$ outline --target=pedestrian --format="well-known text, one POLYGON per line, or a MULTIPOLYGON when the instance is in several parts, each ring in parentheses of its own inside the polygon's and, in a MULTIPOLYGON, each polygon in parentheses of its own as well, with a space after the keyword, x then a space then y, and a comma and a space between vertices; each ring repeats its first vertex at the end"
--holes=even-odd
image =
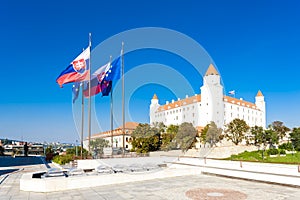
POLYGON ((28 147, 27 142, 25 142, 24 149, 24 156, 28 156, 28 147))

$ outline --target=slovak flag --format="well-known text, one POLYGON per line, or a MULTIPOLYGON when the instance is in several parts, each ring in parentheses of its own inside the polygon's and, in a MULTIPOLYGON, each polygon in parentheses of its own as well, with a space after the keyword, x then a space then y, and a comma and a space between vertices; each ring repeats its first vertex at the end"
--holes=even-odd
POLYGON ((230 93, 228 94, 235 95, 235 90, 233 90, 228 92, 230 93))
POLYGON ((87 79, 88 73, 88 72, 90 68, 89 66, 90 52, 90 45, 88 48, 83 51, 80 55, 75 58, 65 70, 61 72, 61 73, 56 80, 56 81, 61 88, 63 84, 75 82, 80 82, 87 79))
MULTIPOLYGON (((106 88, 101 86, 101 83, 104 78, 106 74, 105 72, 110 68, 110 62, 101 67, 92 74, 90 84, 91 82, 91 96, 97 95, 98 93, 103 92, 101 91, 105 89, 106 88)), ((85 97, 89 97, 89 82, 87 82, 86 87, 85 87, 83 92, 85 97)))

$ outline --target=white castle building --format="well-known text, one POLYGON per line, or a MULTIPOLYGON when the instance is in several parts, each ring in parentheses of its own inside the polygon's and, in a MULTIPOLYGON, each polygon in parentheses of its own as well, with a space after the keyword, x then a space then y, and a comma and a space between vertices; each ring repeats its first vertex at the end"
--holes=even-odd
POLYGON ((212 121, 220 128, 222 128, 236 118, 242 119, 251 127, 256 125, 265 128, 266 126, 266 110, 264 97, 261 91, 258 92, 255 98, 255 103, 254 103, 224 95, 223 91, 223 87, 220 82, 220 75, 211 63, 203 79, 203 86, 200 88, 202 93, 191 97, 187 97, 184 99, 179 99, 176 101, 169 102, 167 101, 165 105, 160 105, 158 98, 154 93, 150 106, 150 124, 157 122, 162 122, 167 126, 172 124, 179 125, 184 122, 190 122, 196 127, 204 127, 212 121))

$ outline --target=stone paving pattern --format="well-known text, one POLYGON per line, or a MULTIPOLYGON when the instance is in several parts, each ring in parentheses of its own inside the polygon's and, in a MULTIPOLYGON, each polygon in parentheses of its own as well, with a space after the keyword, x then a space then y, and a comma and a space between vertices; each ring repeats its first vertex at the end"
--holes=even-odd
MULTIPOLYGON (((135 182, 124 184, 109 185, 104 187, 99 187, 87 188, 57 192, 42 193, 19 191, 20 179, 23 173, 34 171, 46 170, 46 165, 32 165, 30 166, 22 166, 22 170, 10 174, 0 185, 0 200, 44 200, 48 199, 69 200, 78 199, 121 200, 135 199, 148 200, 169 200, 202 199, 195 192, 193 197, 188 195, 191 191, 197 192, 206 190, 211 196, 203 198, 218 200, 224 199, 224 196, 217 196, 224 191, 233 191, 245 195, 246 199, 253 200, 262 199, 266 200, 270 199, 283 200, 292 200, 299 199, 300 195, 300 188, 291 187, 269 184, 256 182, 205 175, 185 176, 147 181, 135 182)), ((230 194, 234 200, 234 193, 230 194)))

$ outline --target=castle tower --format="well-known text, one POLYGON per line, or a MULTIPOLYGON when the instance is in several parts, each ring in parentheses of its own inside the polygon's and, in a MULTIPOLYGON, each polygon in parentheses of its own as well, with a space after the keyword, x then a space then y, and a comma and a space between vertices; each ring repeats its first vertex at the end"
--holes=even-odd
POLYGON ((154 94, 152 100, 151 98, 150 110, 149 114, 150 112, 150 124, 151 124, 155 121, 153 121, 155 118, 155 113, 156 111, 160 106, 158 102, 158 98, 156 94, 154 94))
POLYGON ((212 64, 210 64, 206 73, 204 77, 203 78, 203 86, 199 89, 201 89, 201 109, 202 111, 200 117, 200 126, 204 126, 212 121, 214 121, 218 128, 223 128, 224 118, 224 113, 223 92, 223 87, 220 83, 220 75, 212 64))
POLYGON ((261 121, 258 123, 264 128, 266 128, 266 107, 264 99, 264 97, 261 91, 259 90, 255 98, 255 105, 256 105, 258 109, 262 111, 261 121))

